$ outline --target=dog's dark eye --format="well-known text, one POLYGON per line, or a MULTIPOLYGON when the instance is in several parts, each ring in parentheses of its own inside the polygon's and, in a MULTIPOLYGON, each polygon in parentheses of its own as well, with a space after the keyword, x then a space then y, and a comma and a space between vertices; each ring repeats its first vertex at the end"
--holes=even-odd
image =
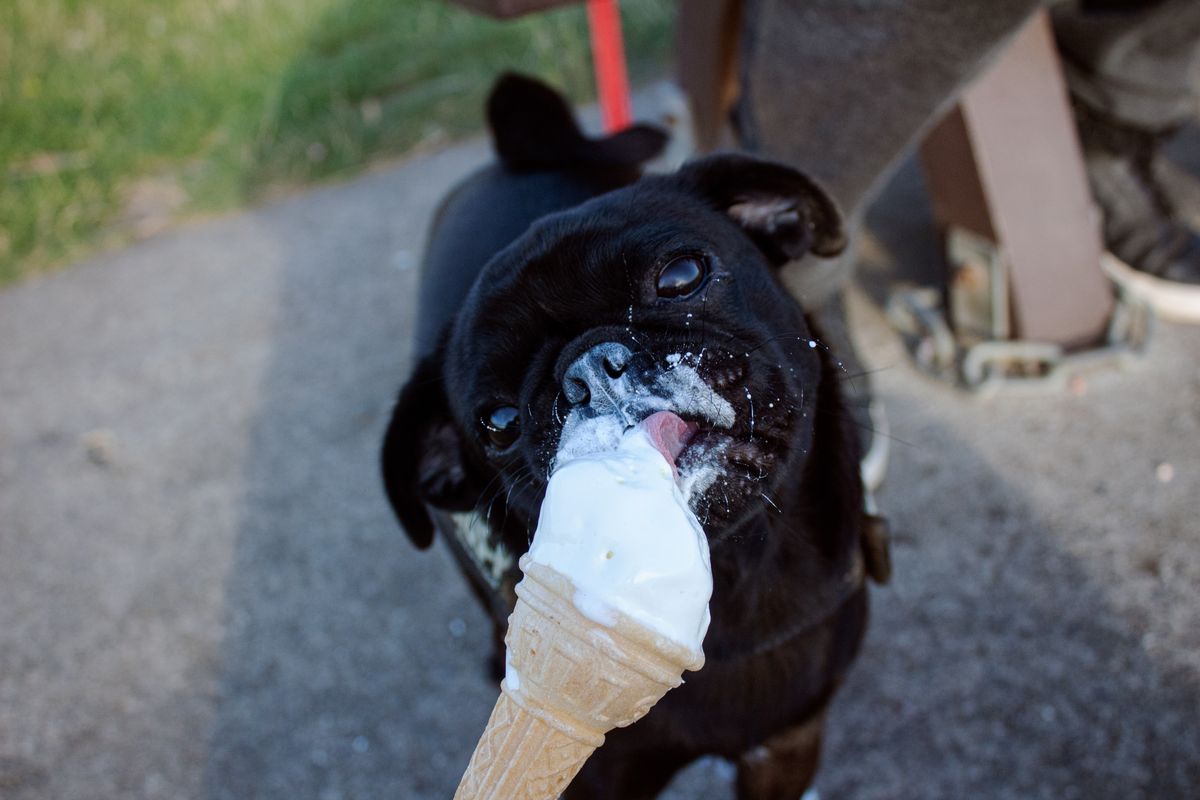
POLYGON ((512 445, 519 436, 519 410, 512 406, 500 406, 488 413, 481 421, 489 441, 496 449, 504 449, 512 445))
POLYGON ((706 266, 700 259, 690 256, 685 256, 671 260, 660 272, 657 279, 656 289, 659 297, 668 298, 682 297, 695 291, 704 280, 706 273, 706 266))

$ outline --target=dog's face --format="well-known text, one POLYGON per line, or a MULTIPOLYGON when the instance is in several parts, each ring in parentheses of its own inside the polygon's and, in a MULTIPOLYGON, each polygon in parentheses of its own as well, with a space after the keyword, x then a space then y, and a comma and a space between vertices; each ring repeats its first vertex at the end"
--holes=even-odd
POLYGON ((401 397, 385 447, 385 480, 400 518, 418 544, 429 539, 421 501, 452 510, 488 510, 523 539, 532 529, 549 475, 564 443, 585 439, 576 432, 635 424, 656 410, 670 410, 699 428, 677 462, 689 498, 714 546, 758 514, 777 513, 784 482, 798 475, 811 445, 823 361, 798 305, 784 292, 774 272, 781 263, 809 252, 832 256, 844 246, 840 218, 831 200, 807 178, 791 169, 743 157, 726 156, 697 161, 672 176, 647 179, 541 221, 486 265, 437 355, 423 363, 401 397))

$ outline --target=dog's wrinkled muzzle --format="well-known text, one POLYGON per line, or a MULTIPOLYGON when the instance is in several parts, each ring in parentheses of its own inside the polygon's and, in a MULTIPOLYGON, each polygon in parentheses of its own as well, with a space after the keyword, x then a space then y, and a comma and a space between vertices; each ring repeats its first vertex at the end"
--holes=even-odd
POLYGON ((562 395, 570 405, 570 416, 584 420, 607 416, 619 418, 627 428, 637 424, 656 412, 667 410, 714 428, 728 428, 733 424, 735 415, 732 406, 701 378, 692 363, 684 363, 682 355, 661 364, 646 352, 636 354, 628 347, 616 341, 606 341, 592 346, 568 364, 561 380, 562 395))

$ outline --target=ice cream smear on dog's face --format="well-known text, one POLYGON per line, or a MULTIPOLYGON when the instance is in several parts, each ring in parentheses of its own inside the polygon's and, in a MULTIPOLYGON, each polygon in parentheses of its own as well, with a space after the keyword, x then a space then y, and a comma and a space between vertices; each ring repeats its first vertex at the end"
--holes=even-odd
MULTIPOLYGON (((599 449, 565 441, 548 484, 529 558, 570 578, 576 590, 575 605, 582 614, 602 624, 612 624, 617 610, 671 641, 699 652, 708 626, 712 579, 707 541, 702 528, 680 490, 674 462, 695 429, 672 412, 660 411, 617 436, 601 437, 599 449)), ((596 437, 595 426, 576 426, 575 436, 596 437)))

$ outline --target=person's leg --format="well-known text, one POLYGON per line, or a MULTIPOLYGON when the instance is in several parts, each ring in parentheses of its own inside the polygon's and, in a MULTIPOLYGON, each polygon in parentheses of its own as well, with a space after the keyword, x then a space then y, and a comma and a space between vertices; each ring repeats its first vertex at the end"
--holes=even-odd
MULTIPOLYGON (((745 0, 741 58, 741 95, 734 120, 742 145, 755 152, 783 160, 813 175, 829 189, 854 226, 872 194, 904 151, 953 102, 957 94, 1000 48, 1039 3, 1035 0, 745 0)), ((805 263, 788 268, 789 286, 811 306, 819 305, 849 279, 852 253, 836 264, 805 263)))
POLYGON ((1200 3, 1193 0, 1086 0, 1055 9, 1055 30, 1076 112, 1093 194, 1103 213, 1105 246, 1122 262, 1110 264, 1110 274, 1129 289, 1150 302, 1162 315, 1186 321, 1200 322, 1200 235, 1184 221, 1163 181, 1159 150, 1180 126, 1195 118, 1200 100, 1200 3))
POLYGON ((733 122, 741 144, 749 150, 789 163, 821 180, 846 213, 852 244, 838 260, 806 259, 788 266, 783 274, 786 285, 811 314, 819 336, 843 366, 842 393, 863 439, 863 478, 869 491, 882 481, 887 458, 886 420, 852 344, 841 291, 853 275, 856 254, 853 242, 873 190, 882 185, 892 165, 954 101, 959 91, 988 63, 1040 3, 1035 0, 744 0, 740 72, 740 97, 733 122))

